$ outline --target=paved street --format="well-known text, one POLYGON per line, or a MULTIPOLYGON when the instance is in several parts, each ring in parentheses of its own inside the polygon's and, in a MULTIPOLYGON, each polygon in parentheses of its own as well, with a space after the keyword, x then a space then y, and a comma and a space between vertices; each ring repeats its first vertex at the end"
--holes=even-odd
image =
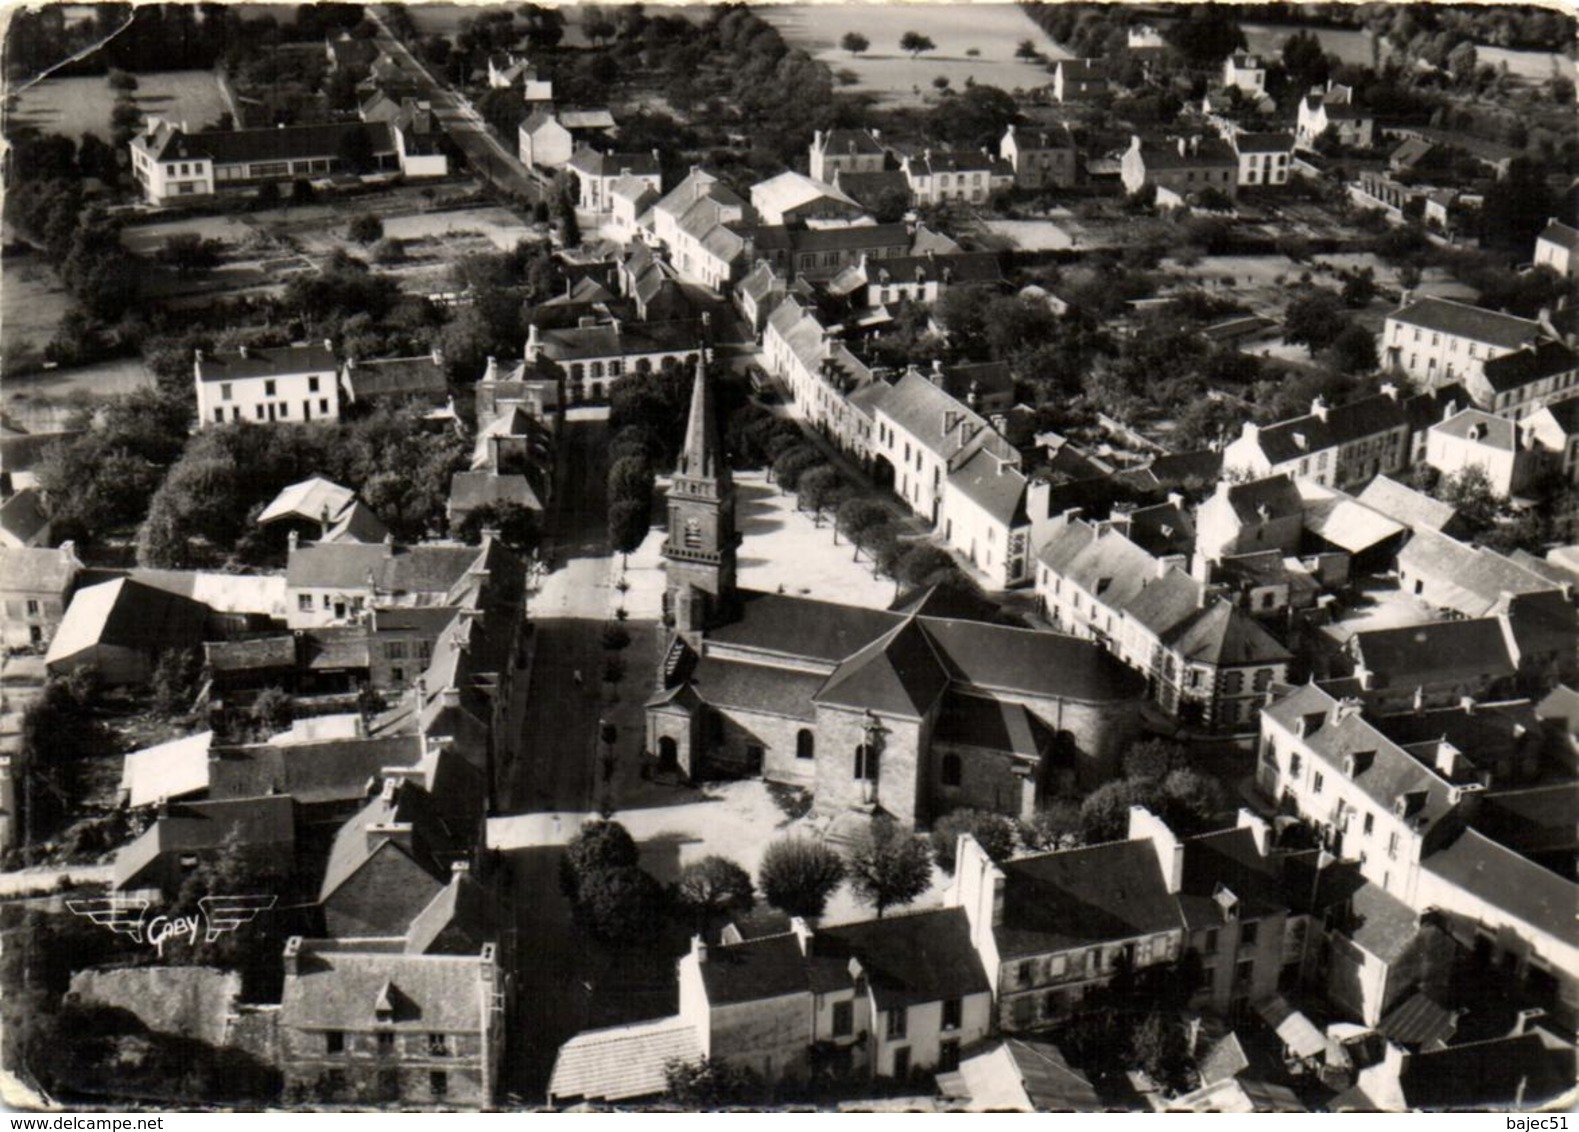
POLYGON ((466 156, 474 172, 488 180, 498 189, 534 202, 543 198, 543 187, 517 158, 512 137, 509 146, 501 144, 466 98, 442 85, 406 47, 390 33, 377 8, 369 7, 366 12, 381 28, 377 43, 407 70, 421 78, 425 87, 424 95, 432 104, 436 117, 450 137, 466 156))

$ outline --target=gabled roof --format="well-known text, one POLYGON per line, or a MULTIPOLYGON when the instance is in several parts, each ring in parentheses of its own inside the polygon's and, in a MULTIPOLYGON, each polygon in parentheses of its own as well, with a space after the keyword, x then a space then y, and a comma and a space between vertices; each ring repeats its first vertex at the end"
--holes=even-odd
POLYGON ((1254 525, 1273 520, 1297 516, 1303 514, 1303 502, 1299 491, 1290 476, 1279 474, 1248 482, 1225 484, 1218 490, 1226 499, 1236 518, 1243 524, 1254 525))
POLYGON ((708 1000, 712 1007, 809 993, 807 965, 799 937, 792 932, 709 949, 700 969, 708 1000))
POLYGON ((448 381, 442 362, 431 354, 408 357, 363 360, 355 359, 347 361, 345 375, 353 399, 418 397, 442 402, 448 391, 448 381))
POLYGON ((433 812, 433 803, 425 789, 415 783, 390 779, 385 781, 383 790, 341 825, 333 839, 320 890, 320 901, 326 901, 376 854, 383 852, 398 853, 408 858, 432 879, 436 890, 449 882, 451 869, 439 862, 436 853, 451 849, 451 842, 433 812), (367 827, 409 824, 412 828, 409 848, 398 843, 390 836, 369 835, 367 827))
POLYGON ((204 383, 221 382, 299 374, 337 371, 339 363, 333 351, 321 343, 280 347, 249 347, 244 354, 205 354, 196 364, 198 379, 204 383))
POLYGON ((1033 1039, 1007 1038, 1004 1045, 1018 1071, 1027 1096, 1038 1111, 1072 1112, 1101 1111, 1103 1106, 1094 1086, 1084 1074, 1070 1066, 1056 1045, 1033 1039))
POLYGON ((320 543, 349 542, 367 544, 382 543, 390 534, 389 529, 368 505, 359 500, 354 500, 320 539, 320 543))
POLYGON ((1527 385, 1556 375, 1579 370, 1579 354, 1564 343, 1546 339, 1485 362, 1482 369, 1485 380, 1495 392, 1501 393, 1519 389, 1527 385))
POLYGON ((845 155, 879 156, 885 151, 869 129, 835 128, 829 130, 818 139, 814 137, 814 147, 820 139, 820 149, 824 154, 845 155))
POLYGON ((1438 1004, 1423 991, 1417 991, 1382 1018, 1376 1029, 1391 1041, 1400 1045, 1431 1049, 1444 1047, 1455 1033, 1457 1026, 1457 1014, 1438 1004))
POLYGON ((1556 589, 1553 583, 1492 550, 1482 547, 1472 547, 1432 530, 1418 530, 1399 552, 1398 565, 1401 574, 1428 577, 1443 589, 1434 598, 1468 617, 1480 617, 1490 612, 1504 593, 1531 593, 1556 589))
POLYGON ((285 976, 280 1008, 280 1026, 291 1031, 371 1031, 375 1025, 414 1034, 443 1033, 452 1035, 479 1034, 488 1016, 483 985, 484 969, 479 955, 415 955, 326 940, 302 940, 296 956, 296 973, 285 976), (388 1016, 380 1018, 379 1006, 388 1006, 388 1016))
POLYGON ((0 591, 12 593, 65 594, 82 565, 70 550, 35 547, 20 548, 0 547, 0 591))
POLYGON ((200 602, 125 578, 79 589, 67 608, 48 650, 46 665, 61 663, 90 648, 101 645, 114 645, 150 654, 169 648, 191 648, 198 644, 209 609, 200 602))
POLYGON ((1440 532, 1457 518, 1456 509, 1451 505, 1382 475, 1373 479, 1357 497, 1359 502, 1415 530, 1424 529, 1440 532))
MULTIPOLYGON (((176 799, 203 791, 209 787, 208 758, 213 735, 209 730, 126 754, 120 787, 128 793, 128 805, 135 808, 156 803, 164 799, 176 799)), ((254 796, 267 791, 255 791, 246 796, 254 796)))
POLYGON ((1269 133, 1239 132, 1234 135, 1232 143, 1233 147, 1239 154, 1252 153, 1290 153, 1294 147, 1294 136, 1287 133, 1269 133))
POLYGON ((1558 245, 1567 249, 1571 252, 1579 252, 1579 229, 1552 218, 1538 236, 1539 240, 1558 245))
POLYGON ((1006 693, 1020 693, 1094 703, 1106 703, 1136 698, 1144 687, 1140 677, 1095 643, 1063 634, 956 619, 919 618, 957 684, 1006 693))
POLYGON ((332 739, 316 742, 219 747, 208 757, 205 772, 211 796, 217 799, 270 795, 289 795, 306 805, 366 799, 370 783, 376 782, 385 768, 413 768, 423 756, 421 736, 410 734, 379 738, 332 739))
POLYGON ((359 592, 370 588, 394 594, 445 594, 477 560, 480 549, 457 544, 422 543, 406 546, 383 543, 371 545, 339 542, 330 544, 301 545, 290 553, 287 568, 287 585, 292 588, 336 588, 359 592))
POLYGON ((888 282, 905 283, 921 280, 938 280, 955 284, 982 283, 1002 283, 1003 275, 997 254, 992 252, 957 252, 915 255, 867 260, 866 278, 872 283, 883 284, 888 282))
POLYGON ((1177 652, 1188 661, 1221 666, 1269 665, 1292 659, 1293 654, 1272 636, 1254 619, 1225 599, 1218 598, 1171 632, 1164 640, 1177 652))
POLYGON ((1451 417, 1432 426, 1431 432, 1498 450, 1512 452, 1518 448, 1516 427, 1513 422, 1478 409, 1472 408, 1463 410, 1451 417))
POLYGON ((1433 297, 1418 297, 1406 303, 1387 317, 1408 325, 1490 344, 1502 349, 1515 350, 1539 340, 1543 334, 1540 324, 1535 321, 1451 300, 1433 297))
POLYGON ((903 171, 898 169, 860 172, 841 169, 834 172, 834 184, 843 192, 855 200, 869 206, 883 197, 896 194, 909 198, 909 182, 903 171))
POLYGON ((700 322, 686 320, 663 322, 614 322, 592 326, 545 330, 541 334, 544 355, 561 363, 591 358, 630 357, 654 353, 699 350, 704 341, 700 322))
POLYGON ((294 802, 286 796, 232 800, 174 803, 144 833, 117 853, 113 869, 112 888, 119 890, 149 883, 145 871, 166 854, 211 852, 230 844, 246 849, 283 851, 289 861, 295 838, 294 802))
POLYGON ((317 474, 308 479, 283 488, 258 516, 258 523, 263 524, 286 518, 300 518, 316 523, 327 521, 332 523, 355 498, 355 492, 317 474))
POLYGON ((1006 160, 981 151, 964 151, 944 153, 928 151, 920 155, 907 158, 906 168, 914 175, 926 177, 942 174, 973 172, 985 172, 993 176, 1008 177, 1013 175, 1013 165, 1006 160))
POLYGON ((845 192, 833 185, 790 170, 751 185, 751 205, 764 215, 785 212, 819 200, 827 199, 848 205, 853 212, 858 206, 845 192))
POLYGON ((628 174, 634 177, 645 176, 657 176, 662 172, 657 152, 603 153, 582 145, 576 150, 569 163, 569 167, 584 175, 599 178, 619 177, 628 174))
POLYGON ((365 133, 375 154, 391 154, 395 148, 388 124, 383 122, 344 122, 312 125, 225 131, 210 131, 187 134, 167 123, 152 133, 139 135, 134 139, 157 161, 210 159, 217 164, 295 160, 338 157, 348 137, 359 132, 365 133))
POLYGON ((1522 1110, 1536 1110, 1571 1092, 1574 1086, 1574 1047, 1550 1049, 1539 1032, 1527 1032, 1522 1035, 1460 1045, 1414 1054, 1405 1062, 1399 1081, 1405 1101, 1411 1109, 1484 1111, 1489 1108, 1520 1106, 1522 1110))
POLYGON ((1468 828, 1450 844, 1424 859, 1422 867, 1497 909, 1572 946, 1579 946, 1579 929, 1574 910, 1579 907, 1579 886, 1476 831, 1468 828))
POLYGON ((927 635, 912 616, 847 659, 836 669, 816 696, 816 702, 917 719, 926 717, 948 686, 949 675, 927 635))
POLYGON ((999 865, 1006 878, 1002 924, 994 929, 1001 958, 1008 959, 1121 941, 1182 928, 1182 918, 1177 899, 1169 892, 1153 845, 1147 840, 1127 840, 1009 860, 999 865))
MULTIPOLYGON (((1342 444, 1411 424, 1415 413, 1415 404, 1434 405, 1437 399, 1430 393, 1398 401, 1385 392, 1326 409, 1325 418, 1315 413, 1261 427, 1258 433, 1260 446, 1272 464, 1281 464, 1342 444)), ((1440 419, 1440 413, 1433 411, 1431 419, 1440 419)))
POLYGON ((1010 528, 1028 525, 1031 521, 1025 507, 1027 479, 1011 460, 994 454, 983 447, 948 475, 948 484, 998 522, 1010 528))
POLYGON ((818 929, 810 944, 814 957, 857 958, 864 969, 877 1009, 886 1010, 992 992, 992 986, 970 937, 970 927, 963 908, 946 908, 818 929))
POLYGON ((657 1020, 578 1033, 559 1048, 546 1092, 552 1101, 620 1102, 659 1096, 667 1090, 666 1066, 672 1061, 694 1062, 703 1054, 696 1028, 674 1016, 657 1020))
POLYGON ((494 942, 497 931, 497 897, 467 871, 455 871, 450 881, 413 920, 405 938, 405 951, 409 954, 478 954, 485 943, 494 942))
POLYGON ((1032 761, 1038 760, 1051 738, 1037 719, 1018 703, 950 691, 944 697, 933 733, 934 741, 999 751, 1032 761))

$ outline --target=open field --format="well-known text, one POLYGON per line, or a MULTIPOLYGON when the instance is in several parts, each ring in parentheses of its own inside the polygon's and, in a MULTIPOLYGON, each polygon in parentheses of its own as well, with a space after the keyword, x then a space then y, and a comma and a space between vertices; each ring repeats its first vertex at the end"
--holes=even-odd
MULTIPOLYGON (((103 75, 48 79, 19 93, 16 111, 8 116, 5 126, 7 133, 27 126, 77 139, 90 132, 108 141, 115 95, 103 75)), ((186 122, 194 130, 214 121, 228 109, 212 72, 195 70, 138 74, 139 89, 133 93, 137 105, 144 113, 186 122)))
POLYGON ((53 268, 39 255, 33 253, 7 254, 0 263, 0 325, 4 332, 3 344, 0 348, 7 357, 27 349, 42 350, 52 338, 69 305, 69 299, 53 268))
POLYGON ((901 9, 862 4, 766 5, 756 11, 776 27, 790 44, 805 49, 837 71, 848 69, 860 77, 853 90, 875 93, 883 102, 916 103, 933 92, 931 84, 936 76, 947 76, 954 90, 964 89, 967 79, 1008 90, 1045 86, 1053 78, 1043 65, 1013 57, 1019 42, 1029 39, 1050 59, 1067 58, 1070 54, 1054 44, 1016 5, 991 3, 963 5, 912 5, 901 9), (915 59, 897 49, 900 36, 911 29, 934 40, 938 49, 915 59), (873 44, 866 53, 853 57, 837 45, 845 33, 853 31, 865 35, 873 44), (980 51, 976 57, 966 55, 971 48, 980 51))

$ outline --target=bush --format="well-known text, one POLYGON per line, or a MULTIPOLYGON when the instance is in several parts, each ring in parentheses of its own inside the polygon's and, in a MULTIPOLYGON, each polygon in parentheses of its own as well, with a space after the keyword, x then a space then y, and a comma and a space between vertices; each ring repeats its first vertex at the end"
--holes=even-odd
POLYGON ((378 240, 371 250, 370 257, 373 263, 381 266, 385 266, 403 263, 408 259, 404 242, 398 238, 390 237, 385 237, 378 240))
POLYGON ((821 915, 829 898, 843 880, 845 872, 844 863, 838 853, 821 842, 804 838, 788 838, 770 844, 764 854, 758 873, 758 884, 769 904, 792 916, 815 917, 821 915))
POLYGON ((382 239, 384 232, 382 221, 378 217, 368 213, 361 213, 350 219, 347 228, 347 238, 364 246, 374 244, 382 239))
POLYGON ((1162 779, 1173 769, 1183 767, 1186 762, 1185 750, 1181 745, 1157 738, 1149 738, 1136 743, 1125 752, 1122 758, 1123 775, 1127 778, 1162 779))
POLYGON ((958 837, 965 833, 971 834, 995 863, 1008 859, 1014 851, 1016 840, 1015 824, 1004 815, 973 809, 952 810, 934 823, 930 836, 934 856, 940 868, 951 876, 954 871, 958 837))
POLYGON ((1028 821, 1020 822, 1018 831, 1023 845, 1030 851, 1042 852, 1074 847, 1080 843, 1081 824, 1079 804, 1069 799, 1057 798, 1046 804, 1028 821))
POLYGON ((695 915, 699 925, 705 925, 711 917, 736 912, 749 912, 754 902, 754 889, 749 874, 737 864, 719 855, 709 855, 684 867, 676 885, 676 897, 679 903, 695 915))

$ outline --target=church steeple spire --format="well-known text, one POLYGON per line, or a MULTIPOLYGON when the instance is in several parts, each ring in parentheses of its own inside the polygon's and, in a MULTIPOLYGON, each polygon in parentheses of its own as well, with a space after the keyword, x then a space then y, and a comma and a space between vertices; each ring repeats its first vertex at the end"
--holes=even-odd
POLYGON ((733 480, 715 418, 714 400, 704 352, 698 359, 684 443, 680 451, 668 497, 668 534, 663 548, 668 579, 665 609, 676 631, 695 645, 703 632, 727 619, 735 602, 737 534, 735 528, 733 480))
POLYGON ((676 469, 676 475, 697 479, 729 477, 728 465, 724 459, 718 433, 710 380, 707 376, 704 352, 698 356, 688 416, 686 436, 676 469))

